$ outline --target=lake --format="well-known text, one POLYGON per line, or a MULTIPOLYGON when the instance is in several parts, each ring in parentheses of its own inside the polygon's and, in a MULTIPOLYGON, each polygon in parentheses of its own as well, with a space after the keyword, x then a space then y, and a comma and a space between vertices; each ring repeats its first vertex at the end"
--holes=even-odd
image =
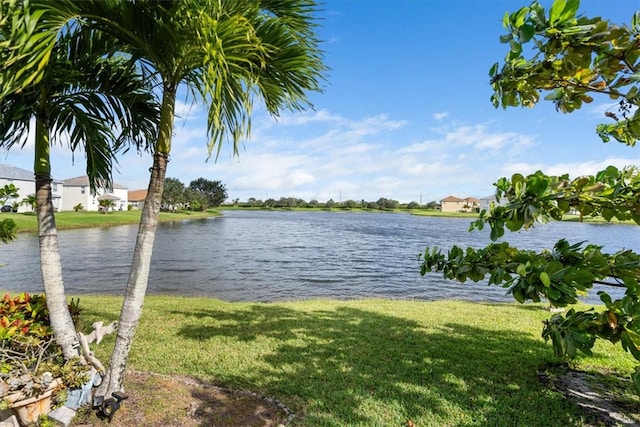
MULTIPOLYGON (((428 245, 447 249, 454 245, 482 247, 489 243, 488 231, 468 233, 470 219, 410 216, 406 214, 334 212, 262 211, 234 211, 224 211, 222 217, 160 224, 157 233, 148 289, 148 293, 214 297, 229 301, 274 301, 325 298, 345 299, 374 297, 418 300, 460 299, 478 301, 513 301, 503 288, 469 282, 464 284, 443 280, 441 273, 420 277, 418 256, 428 245)), ((67 230, 58 231, 66 291, 72 295, 92 293, 124 294, 138 225, 67 230)), ((559 238, 568 236, 571 243, 587 240, 603 246, 610 252, 625 248, 639 251, 640 226, 555 222, 517 233, 505 233, 509 242, 528 249, 550 248, 559 238)), ((0 247, 1 289, 13 292, 42 292, 38 260, 38 243, 36 234, 21 233, 16 241, 0 247)), ((599 302, 595 289, 587 301, 599 302)), ((606 288, 613 295, 623 294, 620 289, 606 288)))

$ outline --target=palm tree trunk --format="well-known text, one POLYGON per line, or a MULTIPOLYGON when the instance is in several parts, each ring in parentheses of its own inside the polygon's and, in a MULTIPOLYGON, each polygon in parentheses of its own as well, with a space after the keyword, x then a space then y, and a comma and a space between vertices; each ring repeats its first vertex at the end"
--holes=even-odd
POLYGON ((67 305, 63 280, 60 256, 58 248, 57 230, 51 194, 51 183, 49 151, 49 130, 41 120, 36 120, 35 160, 34 165, 36 185, 37 214, 39 238, 40 266, 51 325, 57 344, 61 347, 65 358, 69 359, 79 355, 79 343, 74 324, 67 305))
POLYGON ((101 384, 94 396, 108 398, 114 391, 122 391, 127 360, 137 326, 142 313, 142 309, 146 292, 154 242, 166 174, 166 170, 171 143, 175 101, 175 90, 165 88, 162 106, 158 140, 155 149, 154 160, 147 194, 144 204, 125 296, 119 319, 116 341, 110 360, 110 366, 101 384))

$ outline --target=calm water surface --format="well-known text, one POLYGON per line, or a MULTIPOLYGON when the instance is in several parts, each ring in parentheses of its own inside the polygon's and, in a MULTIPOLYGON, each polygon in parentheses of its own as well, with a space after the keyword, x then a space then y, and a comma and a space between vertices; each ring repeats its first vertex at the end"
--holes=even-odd
MULTIPOLYGON (((148 293, 209 296, 231 301, 269 301, 317 298, 351 298, 374 297, 433 300, 447 298, 481 301, 514 301, 502 288, 471 283, 463 284, 444 280, 441 274, 419 275, 418 255, 429 245, 446 249, 454 245, 481 247, 489 242, 488 231, 468 233, 469 219, 422 217, 401 214, 267 211, 225 211, 223 217, 161 224, 157 233, 148 289, 148 293)), ((124 294, 137 228, 132 226, 59 231, 59 239, 65 285, 69 294, 103 293, 124 294)), ((528 232, 512 233, 507 239, 523 248, 538 249, 551 247, 560 237, 569 236, 571 243, 585 240, 602 245, 610 252, 624 248, 640 251, 640 227, 623 225, 564 223, 540 225, 528 232)), ((0 269, 0 290, 42 292, 38 261, 37 235, 20 233, 18 240, 0 248, 0 262, 6 265, 0 269)), ((589 301, 598 301, 594 291, 589 301)))

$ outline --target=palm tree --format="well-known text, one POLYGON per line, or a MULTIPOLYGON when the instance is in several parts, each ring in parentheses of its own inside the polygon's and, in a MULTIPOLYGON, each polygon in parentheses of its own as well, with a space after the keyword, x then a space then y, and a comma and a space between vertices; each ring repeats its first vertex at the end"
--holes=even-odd
MULTIPOLYGON (((11 62, 36 71, 27 75, 9 77, 7 85, 21 88, 30 81, 41 78, 36 66, 46 59, 46 52, 53 34, 68 20, 80 18, 101 29, 118 37, 131 48, 127 51, 140 61, 142 67, 158 76, 162 101, 158 138, 153 146, 153 162, 147 195, 144 206, 109 371, 96 395, 108 396, 114 391, 121 390, 129 351, 141 313, 148 277, 167 164, 171 148, 176 96, 180 85, 185 85, 192 99, 201 101, 208 106, 209 156, 217 148, 217 155, 225 142, 231 143, 235 155, 241 141, 250 134, 250 117, 255 100, 262 101, 271 115, 278 115, 282 108, 300 110, 309 106, 306 92, 320 90, 319 84, 325 69, 314 31, 316 6, 314 0, 242 0, 142 1, 133 2, 109 0, 76 2, 69 0, 55 2, 55 6, 44 0, 33 0, 46 20, 40 20, 50 32, 40 31, 32 49, 17 49, 11 62)), ((32 31, 30 26, 25 24, 25 32, 32 31)))
POLYGON ((111 209, 113 209, 116 205, 115 201, 112 199, 101 199, 103 200, 99 200, 99 205, 102 209, 102 212, 106 213, 107 212, 111 209))
POLYGON ((31 208, 32 212, 36 210, 37 208, 37 202, 36 195, 34 194, 30 194, 22 200, 22 204, 29 206, 31 208))
MULTIPOLYGON (((54 41, 48 63, 42 69, 43 76, 39 81, 33 80, 20 90, 7 91, 0 99, 0 147, 10 148, 16 145, 24 145, 28 131, 35 122, 34 168, 36 185, 36 201, 39 237, 40 265, 51 323, 57 341, 67 359, 78 355, 78 341, 74 325, 67 306, 57 240, 57 231, 51 194, 51 168, 49 151, 52 143, 66 141, 73 153, 84 150, 92 189, 110 186, 112 164, 116 151, 130 142, 143 147, 143 141, 154 139, 157 123, 157 105, 132 61, 108 54, 114 45, 114 40, 84 26, 76 25, 67 29, 54 41)), ((0 77, 0 83, 7 83, 7 76, 16 72, 15 67, 6 66, 0 77)), ((5 35, 11 34, 12 28, 4 25, 0 32, 5 35)), ((2 85, 3 93, 10 85, 2 85)))

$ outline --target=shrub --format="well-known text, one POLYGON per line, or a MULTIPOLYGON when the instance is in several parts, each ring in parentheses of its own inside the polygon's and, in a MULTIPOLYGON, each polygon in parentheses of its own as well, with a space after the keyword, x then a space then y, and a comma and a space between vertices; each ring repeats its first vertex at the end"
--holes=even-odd
MULTIPOLYGON (((47 388, 54 378, 61 378, 64 387, 79 387, 88 380, 90 367, 77 358, 66 361, 63 356, 61 350, 55 343, 49 319, 45 296, 23 293, 15 297, 6 294, 0 302, 0 398, 15 392, 21 391, 27 396, 39 394, 47 388)), ((74 322, 77 322, 80 311, 79 300, 72 300, 69 306, 74 322)))

